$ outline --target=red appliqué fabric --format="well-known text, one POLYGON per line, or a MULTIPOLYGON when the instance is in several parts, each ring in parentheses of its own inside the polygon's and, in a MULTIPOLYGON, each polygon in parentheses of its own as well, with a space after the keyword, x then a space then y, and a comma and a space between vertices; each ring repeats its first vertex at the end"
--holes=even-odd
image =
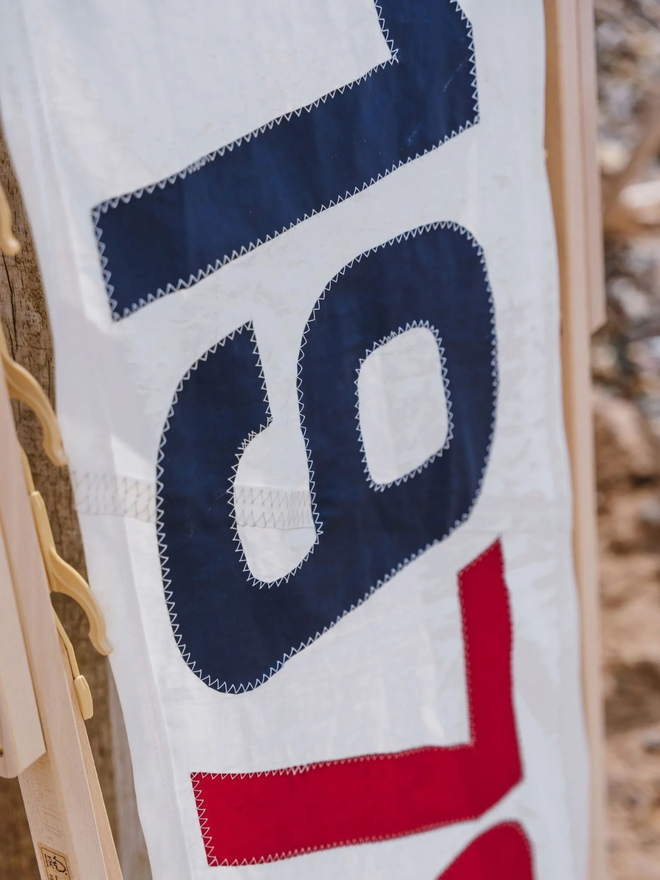
POLYGON ((490 829, 473 841, 436 880, 533 880, 532 852, 527 836, 520 825, 516 823, 504 823, 490 829))
MULTIPOLYGON (((508 593, 504 577, 502 548, 499 540, 458 574, 463 629, 471 732, 469 744, 448 747, 428 746, 400 752, 366 755, 263 772, 239 774, 193 774, 192 779, 209 865, 239 865, 273 861, 329 848, 373 842, 417 833, 481 816, 523 778, 513 706, 511 666, 512 634, 508 593)), ((483 835, 449 868, 443 880, 493 876, 487 872, 460 873, 459 862, 466 858, 468 866, 480 861, 482 852, 499 852, 499 841, 511 835, 506 831, 484 841, 483 835)), ((510 874, 510 880, 526 880, 526 873, 510 874)))

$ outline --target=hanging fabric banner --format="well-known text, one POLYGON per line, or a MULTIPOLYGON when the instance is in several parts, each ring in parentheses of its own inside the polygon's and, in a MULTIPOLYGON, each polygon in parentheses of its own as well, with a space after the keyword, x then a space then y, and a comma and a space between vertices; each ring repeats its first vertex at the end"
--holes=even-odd
POLYGON ((126 721, 140 814, 155 879, 558 880, 585 878, 589 827, 587 761, 580 680, 578 607, 571 557, 570 493, 561 404, 557 263, 544 157, 544 43, 542 2, 467 0, 282 0, 247 4, 231 0, 93 0, 74 9, 66 0, 2 0, 0 42, 0 107, 5 132, 31 218, 53 326, 58 406, 92 586, 107 618, 113 669, 126 721))

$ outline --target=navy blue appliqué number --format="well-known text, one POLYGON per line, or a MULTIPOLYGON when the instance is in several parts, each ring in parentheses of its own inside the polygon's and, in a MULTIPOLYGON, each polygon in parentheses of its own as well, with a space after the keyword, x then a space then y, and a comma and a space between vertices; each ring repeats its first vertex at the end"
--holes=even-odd
POLYGON ((436 224, 395 239, 350 264, 324 290, 309 321, 299 357, 299 402, 317 511, 318 542, 306 560, 287 580, 276 585, 257 584, 246 572, 233 526, 232 483, 238 458, 251 438, 268 424, 269 416, 257 346, 248 324, 197 360, 178 388, 165 428, 161 450, 160 525, 163 573, 175 635, 184 658, 205 682, 220 690, 237 693, 261 685, 289 659, 366 599, 401 567, 452 532, 468 516, 478 496, 490 448, 496 401, 496 360, 493 306, 482 250, 464 228, 436 224), (371 487, 364 465, 356 418, 356 381, 361 361, 376 342, 405 326, 428 321, 440 334, 452 403, 453 435, 448 447, 408 479, 378 491, 371 487))
POLYGON ((113 317, 122 318, 158 297, 193 284, 230 261, 308 218, 365 188, 402 165, 434 149, 478 121, 477 88, 471 26, 455 0, 375 0, 383 33, 392 53, 391 59, 358 80, 302 109, 279 118, 160 182, 102 203, 92 210, 113 317))

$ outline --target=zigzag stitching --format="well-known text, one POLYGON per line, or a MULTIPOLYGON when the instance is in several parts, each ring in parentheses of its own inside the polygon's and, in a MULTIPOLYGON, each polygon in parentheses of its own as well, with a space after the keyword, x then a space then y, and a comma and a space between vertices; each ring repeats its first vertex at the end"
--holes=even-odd
MULTIPOLYGON (((285 505, 271 504, 269 509, 263 501, 260 507, 258 501, 254 500, 246 503, 244 486, 235 486, 234 501, 234 507, 237 525, 261 528, 288 529, 297 529, 312 526, 309 492, 281 493, 287 502, 286 494, 293 495, 297 504, 285 503, 285 505)), ((269 490, 258 490, 258 494, 270 495, 269 490)), ((273 494, 277 494, 277 490, 273 490, 273 494)))
POLYGON ((372 348, 367 350, 365 357, 360 360, 355 382, 356 388, 356 416, 358 437, 364 466, 364 472, 371 489, 381 492, 394 485, 398 486, 419 474, 447 450, 453 437, 453 419, 451 398, 446 366, 446 360, 438 331, 427 321, 408 322, 405 327, 392 332, 375 343, 372 348), (440 357, 441 372, 445 394, 448 421, 446 438, 442 447, 430 456, 420 465, 398 478, 387 483, 376 483, 370 473, 367 460, 359 413, 359 391, 358 386, 360 370, 368 356, 385 344, 409 330, 418 328, 429 329, 435 336, 440 357))
POLYGON ((191 777, 193 791, 197 809, 200 828, 203 840, 208 863, 216 865, 219 864, 214 854, 214 847, 211 834, 206 816, 206 810, 204 806, 204 801, 198 779, 203 774, 198 774, 191 777))
MULTIPOLYGON (((393 839, 425 832, 440 827, 446 823, 429 823, 406 832, 355 838, 270 854, 266 857, 238 860, 218 860, 210 839, 204 799, 200 789, 199 780, 207 778, 248 778, 258 776, 294 775, 331 765, 380 760, 394 760, 440 748, 444 751, 453 751, 464 748, 464 743, 450 746, 423 746, 393 753, 376 753, 335 760, 320 761, 309 764, 264 771, 218 773, 206 772, 190 774, 209 866, 239 866, 269 863, 319 851, 393 839)), ((492 544, 483 551, 458 573, 459 590, 463 590, 463 584, 466 573, 483 559, 493 553, 497 544, 492 544)), ((466 688, 471 699, 473 693, 473 677, 469 655, 465 652, 465 666, 466 688)), ((477 746, 477 738, 471 724, 469 744, 477 746)), ((467 644, 468 636, 464 617, 462 623, 463 644, 467 644)), ((506 583, 503 558, 500 557, 500 577, 506 583)), ((513 645, 512 621, 509 614, 509 637, 513 645)), ((479 813, 467 817, 467 821, 479 819, 479 813)), ((503 824, 517 825, 511 821, 503 824)))
MULTIPOLYGON (((310 764, 259 772, 212 773, 206 772, 191 774, 192 783, 208 862, 209 866, 233 866, 268 863, 318 851, 392 839, 419 833, 438 827, 439 823, 432 823, 401 833, 363 837, 277 853, 273 853, 264 858, 247 860, 220 860, 216 857, 206 816, 205 801, 201 792, 200 780, 208 778, 231 779, 270 776, 297 775, 313 771, 325 766, 373 761, 382 761, 403 759, 415 754, 438 751, 439 747, 443 752, 464 749, 464 743, 451 746, 426 746, 393 753, 371 754, 336 760, 321 761, 310 764)), ((471 819, 479 818, 476 813, 471 819)))
MULTIPOLYGON (((428 745, 416 747, 394 752, 373 753, 343 758, 325 760, 262 771, 215 772, 207 772, 192 774, 198 777, 216 779, 242 779, 260 777, 285 776, 296 776, 315 771, 324 767, 380 761, 394 761, 406 759, 413 755, 428 753, 457 751, 465 748, 466 743, 460 742, 452 745, 428 745)), ((474 745, 472 738, 467 744, 474 745)), ((488 551, 480 555, 485 556, 488 551)))
MULTIPOLYGON (((183 390, 184 383, 189 379, 192 371, 197 369, 200 363, 206 361, 209 355, 215 353, 219 345, 223 347, 228 340, 233 340, 237 333, 242 333, 244 329, 250 331, 259 370, 267 413, 266 425, 262 426, 259 431, 251 432, 243 442, 237 455, 237 464, 233 466, 233 474, 230 481, 232 495, 238 462, 252 439, 272 422, 272 417, 266 389, 265 378, 252 322, 248 322, 230 333, 203 353, 186 372, 177 386, 165 423, 159 447, 157 471, 156 524, 164 592, 173 632, 178 647, 187 665, 204 681, 201 672, 195 669, 196 663, 190 659, 190 653, 182 640, 182 635, 178 632, 179 626, 176 622, 177 617, 169 575, 166 539, 163 522, 162 496, 163 484, 160 478, 164 472, 160 463, 164 457, 163 448, 167 440, 166 434, 170 427, 170 420, 173 416, 179 393, 183 390)), ((231 507, 232 528, 236 530, 234 506, 231 507)))
MULTIPOLYGON (((436 539, 406 558, 369 588, 362 598, 338 615, 335 620, 297 647, 293 646, 269 671, 252 682, 238 686, 214 679, 196 668, 196 661, 190 661, 190 654, 179 633, 168 575, 165 536, 162 524, 162 483, 158 479, 157 512, 157 531, 165 597, 176 642, 187 665, 204 683, 220 692, 237 694, 249 692, 264 683, 282 668, 287 661, 310 645, 362 604, 393 577, 432 547, 445 540, 468 519, 481 492, 495 428, 496 407, 494 407, 486 454, 472 505, 468 510, 441 539, 436 539)), ((270 583, 260 581, 253 577, 247 568, 249 582, 259 586, 275 587, 288 580, 310 557, 322 533, 322 525, 316 508, 311 454, 305 429, 300 374, 303 351, 310 325, 326 294, 345 272, 364 257, 413 236, 439 229, 451 229, 466 237, 477 251, 489 295, 491 322, 491 340, 493 355, 491 359, 491 372, 496 398, 499 384, 497 365, 497 339, 495 331, 495 315, 493 295, 485 263, 485 255, 482 248, 467 229, 452 221, 437 221, 414 229, 395 237, 360 254, 341 269, 324 288, 312 311, 302 337, 298 367, 297 388, 299 400, 301 426, 308 461, 309 481, 313 515, 316 526, 316 539, 314 545, 300 563, 284 577, 270 583)), ((249 321, 206 351, 186 373, 178 385, 166 420, 160 445, 158 463, 163 457, 162 448, 166 441, 166 433, 178 399, 178 394, 194 369, 221 345, 234 338, 235 334, 249 328, 256 346, 252 322, 249 321)), ((242 446, 237 456, 239 460, 249 441, 260 432, 253 432, 242 446)), ((162 476, 162 467, 158 464, 158 477, 162 476)), ((241 559, 246 560, 241 547, 241 559)), ((231 527, 237 531, 235 521, 231 527)), ((269 418, 270 409, 266 396, 269 418)))
POLYGON ((226 145, 205 155, 182 170, 155 183, 105 201, 93 208, 91 213, 103 275, 113 320, 118 321, 136 312, 166 295, 189 288, 241 256, 278 237, 313 216, 322 213, 370 187, 400 168, 436 150, 445 143, 476 125, 480 122, 476 66, 476 57, 472 25, 460 6, 459 0, 450 0, 467 24, 473 93, 473 120, 468 120, 436 144, 420 153, 394 163, 369 181, 355 187, 352 193, 348 191, 302 217, 261 239, 241 247, 240 253, 233 251, 231 255, 226 254, 189 277, 187 281, 181 278, 173 285, 170 281, 165 288, 141 297, 121 314, 117 311, 118 301, 113 297, 114 287, 110 281, 112 273, 107 269, 108 259, 104 256, 105 246, 102 240, 103 231, 100 225, 101 214, 117 207, 120 201, 128 204, 132 198, 141 198, 144 193, 150 194, 157 188, 162 189, 196 171, 230 151, 276 125, 288 121, 294 113, 300 117, 302 111, 310 112, 322 102, 365 80, 379 70, 398 61, 398 50, 389 36, 378 0, 374 0, 382 33, 390 49, 391 58, 375 66, 355 80, 330 92, 298 110, 284 114, 226 145))
POLYGON ((71 478, 76 497, 76 506, 79 513, 90 515, 107 515, 132 518, 144 521, 155 522, 156 483, 126 475, 97 472, 83 472, 71 469, 71 478))
POLYGON ((267 486, 257 486, 249 484, 238 484, 237 489, 237 497, 242 504, 260 504, 275 509, 303 509, 307 506, 308 496, 307 490, 300 490, 280 489, 267 486))

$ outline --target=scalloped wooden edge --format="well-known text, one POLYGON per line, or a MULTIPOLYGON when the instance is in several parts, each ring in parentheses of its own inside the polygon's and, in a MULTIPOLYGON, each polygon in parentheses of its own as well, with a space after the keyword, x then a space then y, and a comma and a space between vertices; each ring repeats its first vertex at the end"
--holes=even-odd
POLYGON ((27 457, 21 448, 21 459, 39 542, 51 591, 67 595, 79 604, 87 616, 90 628, 89 635, 90 640, 97 651, 105 656, 113 651, 107 637, 104 618, 96 599, 88 583, 71 565, 61 558, 57 552, 45 504, 40 492, 36 491, 27 457))
POLYGON ((54 619, 58 633, 67 655, 73 679, 74 690, 76 694, 77 700, 83 719, 88 720, 92 718, 94 713, 94 707, 92 694, 88 682, 80 672, 74 648, 57 613, 53 610, 54 619))
POLYGON ((67 460, 56 415, 44 391, 31 373, 11 358, 3 332, 0 329, 0 356, 4 369, 7 387, 10 398, 23 402, 32 409, 40 423, 43 433, 43 447, 46 454, 54 465, 61 466, 67 464, 67 460))
MULTIPOLYGON (((0 519, 47 751, 18 776, 38 860, 42 858, 38 847, 43 846, 66 855, 72 878, 93 878, 97 880, 121 880, 122 875, 78 699, 80 689, 73 679, 64 645, 59 639, 53 615, 49 588, 21 463, 21 458, 10 405, 0 365, 0 443, 3 453, 0 457, 0 519)), ((39 864, 41 880, 48 880, 42 859, 39 864)))

